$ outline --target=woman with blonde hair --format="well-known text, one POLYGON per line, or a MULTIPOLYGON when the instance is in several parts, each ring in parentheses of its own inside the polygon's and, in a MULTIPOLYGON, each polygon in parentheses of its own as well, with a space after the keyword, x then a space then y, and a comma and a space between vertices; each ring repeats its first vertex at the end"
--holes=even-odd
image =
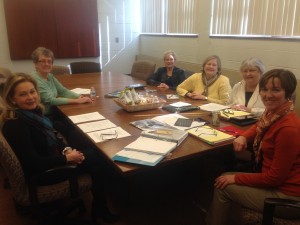
POLYGON ((159 87, 157 88, 170 89, 175 90, 178 85, 183 81, 185 80, 185 71, 175 66, 176 60, 176 56, 174 52, 172 51, 166 51, 163 56, 163 58, 165 66, 163 67, 158 68, 156 72, 148 78, 147 83, 147 84, 155 86, 159 87))
MULTIPOLYGON (((30 177, 55 167, 63 166, 69 164, 77 165, 78 172, 85 172, 90 174, 93 182, 92 189, 93 198, 92 207, 92 214, 94 219, 99 217, 108 222, 113 222, 118 220, 119 216, 111 213, 107 206, 105 196, 104 179, 107 175, 102 164, 102 160, 96 150, 92 149, 79 149, 81 150, 67 148, 55 135, 51 121, 43 113, 43 108, 40 102, 40 96, 37 90, 37 83, 31 76, 23 73, 18 73, 8 78, 3 91, 4 110, 1 116, 2 131, 4 136, 12 148, 22 165, 26 177, 30 177)), ((45 182, 51 183, 51 178, 45 182)))
POLYGON ((231 87, 229 81, 227 77, 221 74, 221 61, 219 57, 215 55, 207 57, 204 61, 202 65, 202 73, 196 73, 192 75, 180 84, 177 88, 177 93, 181 96, 190 97, 188 98, 197 99, 210 102, 222 104, 226 105, 229 101, 231 91, 231 87))

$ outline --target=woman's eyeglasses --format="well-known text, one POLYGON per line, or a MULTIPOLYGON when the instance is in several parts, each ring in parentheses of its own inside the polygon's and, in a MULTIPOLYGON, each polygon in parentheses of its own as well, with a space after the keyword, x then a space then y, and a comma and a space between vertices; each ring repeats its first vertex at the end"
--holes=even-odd
POLYGON ((52 66, 53 61, 51 60, 39 60, 38 62, 42 64, 51 64, 52 66))

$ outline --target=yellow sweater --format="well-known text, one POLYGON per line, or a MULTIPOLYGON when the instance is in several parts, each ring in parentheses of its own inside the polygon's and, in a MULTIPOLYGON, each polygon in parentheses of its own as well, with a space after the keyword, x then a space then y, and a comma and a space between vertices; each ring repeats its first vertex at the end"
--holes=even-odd
MULTIPOLYGON (((208 87, 208 101, 211 102, 225 105, 228 104, 230 97, 231 92, 231 88, 229 80, 226 76, 222 75, 220 75, 218 79, 212 84, 208 87)), ((176 90, 179 95, 181 96, 185 96, 187 92, 196 92, 201 93, 205 90, 205 86, 202 81, 202 73, 195 73, 188 78, 179 85, 178 85, 176 90)))

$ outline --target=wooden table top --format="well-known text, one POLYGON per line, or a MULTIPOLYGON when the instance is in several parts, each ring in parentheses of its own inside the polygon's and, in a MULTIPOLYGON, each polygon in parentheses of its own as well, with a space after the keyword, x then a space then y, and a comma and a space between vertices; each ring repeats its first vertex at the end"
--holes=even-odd
MULTIPOLYGON (((131 136, 123 138, 111 140, 99 143, 95 143, 92 141, 102 154, 120 174, 127 175, 147 169, 152 169, 192 158, 198 157, 204 154, 208 151, 215 150, 215 151, 220 150, 225 147, 230 147, 232 144, 226 144, 215 146, 209 145, 196 138, 189 135, 172 153, 172 154, 154 167, 143 166, 112 161, 111 159, 115 154, 137 138, 140 134, 141 130, 129 124, 129 122, 143 119, 147 119, 168 113, 168 112, 160 108, 145 111, 133 112, 127 112, 117 105, 112 98, 105 97, 105 94, 118 90, 123 90, 127 85, 140 83, 145 84, 145 81, 142 81, 130 76, 126 75, 109 72, 103 72, 101 73, 96 73, 69 75, 59 75, 55 77, 68 89, 79 88, 86 88, 95 87, 96 93, 98 97, 93 103, 57 106, 58 108, 65 116, 78 115, 97 111, 107 119, 126 130, 131 136)), ((162 90, 155 87, 147 87, 144 89, 157 89, 157 93, 159 97, 166 100, 165 104, 169 104, 174 102, 181 101, 189 102, 195 105, 200 105, 208 102, 205 102, 182 97, 178 100, 167 100, 165 95, 176 92, 172 90, 162 90)), ((200 110, 196 110, 180 114, 189 118, 195 118, 199 117, 210 120, 211 118, 208 112, 200 110)), ((229 124, 221 121, 220 127, 229 124)), ((90 136, 84 135, 88 138, 90 136)))

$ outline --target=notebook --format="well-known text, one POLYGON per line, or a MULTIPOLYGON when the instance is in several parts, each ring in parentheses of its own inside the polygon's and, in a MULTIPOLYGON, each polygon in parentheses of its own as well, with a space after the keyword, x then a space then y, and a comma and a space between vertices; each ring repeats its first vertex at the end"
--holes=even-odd
POLYGON ((201 127, 195 128, 188 130, 188 133, 211 145, 214 145, 226 142, 235 139, 235 136, 230 134, 228 134, 213 128, 208 126, 203 126, 201 127))

